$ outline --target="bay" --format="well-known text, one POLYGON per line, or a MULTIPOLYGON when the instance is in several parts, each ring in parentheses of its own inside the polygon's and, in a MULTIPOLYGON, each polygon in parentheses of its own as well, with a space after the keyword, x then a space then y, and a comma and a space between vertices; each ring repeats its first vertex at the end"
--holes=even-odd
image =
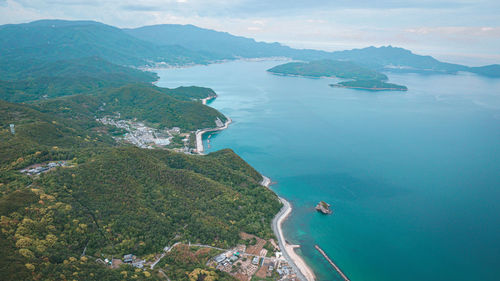
POLYGON ((235 61, 221 64, 156 70, 160 77, 157 86, 170 87, 195 85, 209 87, 217 92, 218 98, 208 104, 232 118, 233 122, 228 129, 204 139, 209 152, 230 147, 260 172, 278 182, 272 189, 292 203, 294 209, 292 215, 284 224, 285 235, 290 242, 302 245, 299 252, 311 266, 320 280, 341 280, 313 246, 319 244, 352 280, 380 281, 423 280, 497 280, 500 273, 500 125, 500 79, 491 79, 469 74, 446 75, 388 74, 391 82, 408 86, 409 92, 372 92, 329 87, 336 79, 318 79, 278 76, 269 73, 265 70, 283 62, 277 61, 235 61), (320 199, 332 204, 335 213, 330 216, 321 215, 313 209, 320 199))

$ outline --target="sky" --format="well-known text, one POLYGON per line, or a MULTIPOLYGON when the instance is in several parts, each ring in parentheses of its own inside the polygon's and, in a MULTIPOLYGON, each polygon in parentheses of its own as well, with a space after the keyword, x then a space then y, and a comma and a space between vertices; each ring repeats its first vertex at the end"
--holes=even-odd
POLYGON ((386 0, 240 0, 90 0, 0 0, 0 24, 21 23, 42 19, 93 20, 120 27, 137 27, 147 25, 170 23, 181 24, 192 24, 202 27, 253 38, 259 41, 278 42, 297 48, 309 48, 327 50, 340 50, 373 46, 391 45, 407 48, 419 54, 431 55, 446 61, 476 65, 492 63, 500 63, 500 0, 410 0, 406 1, 386 0))

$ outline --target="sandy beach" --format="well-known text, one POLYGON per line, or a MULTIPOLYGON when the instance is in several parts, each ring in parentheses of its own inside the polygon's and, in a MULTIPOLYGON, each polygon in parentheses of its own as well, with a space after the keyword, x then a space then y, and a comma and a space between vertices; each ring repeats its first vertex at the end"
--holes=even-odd
POLYGON ((214 99, 218 97, 216 96, 209 96, 209 97, 201 99, 202 103, 202 104, 206 105, 208 101, 214 99))
MULTIPOLYGON (((282 250, 283 255, 294 269, 297 273, 298 279, 306 281, 315 281, 315 276, 313 272, 302 258, 296 253, 295 253, 294 249, 300 247, 300 245, 293 245, 287 243, 282 230, 282 224, 287 218, 290 214, 292 210, 291 204, 286 200, 278 196, 279 200, 283 203, 283 206, 279 213, 275 216, 272 222, 272 228, 276 236, 277 236, 279 245, 282 250)), ((269 188, 271 181, 268 177, 263 176, 262 185, 269 188)))
POLYGON ((195 133, 196 139, 196 150, 198 154, 203 154, 204 150, 203 142, 202 141, 202 137, 204 133, 209 132, 218 131, 222 130, 227 129, 229 125, 232 121, 231 118, 227 117, 226 116, 227 120, 224 125, 224 126, 216 128, 205 129, 196 131, 196 135, 195 133))

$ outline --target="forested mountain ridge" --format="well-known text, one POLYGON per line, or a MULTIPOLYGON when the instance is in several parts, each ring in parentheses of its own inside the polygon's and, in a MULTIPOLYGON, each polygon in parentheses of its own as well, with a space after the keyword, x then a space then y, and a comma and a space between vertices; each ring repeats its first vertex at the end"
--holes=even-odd
POLYGON ((142 66, 157 62, 163 62, 171 64, 202 63, 208 62, 210 58, 182 47, 173 44, 167 45, 158 45, 143 41, 127 34, 118 28, 92 21, 41 20, 29 23, 15 25, 11 24, 0 26, 0 49, 2 53, 2 61, 10 61, 22 59, 34 59, 48 61, 83 58, 85 57, 98 56, 113 63, 124 65, 142 66))
POLYGON ((201 52, 217 52, 218 57, 228 59, 262 57, 286 57, 297 60, 310 61, 326 59, 335 60, 348 60, 376 70, 433 73, 456 73, 460 71, 464 71, 492 77, 500 77, 500 65, 496 64, 480 67, 469 67, 464 65, 442 62, 430 56, 419 55, 405 49, 389 46, 375 47, 371 46, 366 48, 331 52, 307 49, 296 49, 277 43, 256 42, 252 39, 189 25, 164 24, 160 25, 146 26, 133 29, 123 29, 127 33, 140 39, 155 44, 175 44, 201 52))
POLYGON ((121 29, 97 22, 85 21, 42 20, 24 24, 0 26, 0 49, 2 56, 0 62, 18 60, 21 54, 24 59, 40 59, 40 53, 43 53, 43 60, 56 60, 98 56, 108 61, 119 64, 137 66, 205 64, 226 59, 274 57, 284 57, 308 61, 325 59, 342 60, 349 60, 378 70, 433 73, 455 73, 459 71, 465 71, 492 77, 500 77, 500 65, 492 65, 477 67, 469 67, 464 65, 441 62, 430 56, 417 55, 408 50, 387 46, 329 52, 309 49, 296 49, 277 43, 257 42, 253 39, 202 28, 191 25, 159 25, 147 26, 131 29, 121 29))

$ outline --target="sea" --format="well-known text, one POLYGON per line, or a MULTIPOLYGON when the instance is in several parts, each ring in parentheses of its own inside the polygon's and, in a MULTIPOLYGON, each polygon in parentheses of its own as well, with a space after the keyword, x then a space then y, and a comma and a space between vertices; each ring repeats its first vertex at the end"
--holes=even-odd
POLYGON ((157 85, 169 88, 194 85, 213 88, 219 96, 208 104, 233 119, 227 130, 203 137, 208 152, 230 147, 256 169, 276 182, 271 189, 292 203, 293 213, 283 225, 286 238, 289 242, 302 245, 298 252, 312 268, 319 280, 342 280, 313 246, 319 245, 352 281, 452 281, 471 280, 500 281, 500 80, 464 73, 454 75, 388 74, 390 82, 408 86, 408 92, 385 91, 377 92, 329 87, 337 78, 310 78, 278 76, 265 71, 283 61, 260 61, 236 61, 210 65, 156 70, 160 78, 157 85), (313 209, 320 200, 331 204, 334 214, 324 216, 313 209))

